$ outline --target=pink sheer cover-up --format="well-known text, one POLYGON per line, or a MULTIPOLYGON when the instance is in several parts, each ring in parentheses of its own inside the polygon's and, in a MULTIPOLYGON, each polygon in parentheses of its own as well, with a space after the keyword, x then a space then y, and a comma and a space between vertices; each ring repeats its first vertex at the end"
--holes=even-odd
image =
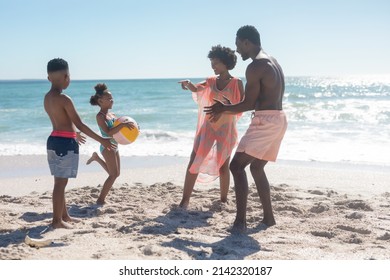
POLYGON ((240 103, 241 98, 238 78, 232 78, 223 90, 218 90, 216 82, 218 77, 211 77, 206 80, 205 85, 197 85, 198 91, 192 93, 194 101, 198 104, 198 121, 193 150, 195 153, 195 158, 188 171, 193 174, 199 174, 197 178, 197 182, 206 183, 213 181, 219 177, 219 169, 231 155, 233 149, 237 146, 238 140, 236 124, 241 114, 238 115, 223 113, 219 119, 215 123, 210 122, 209 117, 203 111, 205 106, 209 106, 215 103, 214 99, 220 100, 224 103, 228 102, 222 97, 224 96, 229 99, 232 104, 240 103))

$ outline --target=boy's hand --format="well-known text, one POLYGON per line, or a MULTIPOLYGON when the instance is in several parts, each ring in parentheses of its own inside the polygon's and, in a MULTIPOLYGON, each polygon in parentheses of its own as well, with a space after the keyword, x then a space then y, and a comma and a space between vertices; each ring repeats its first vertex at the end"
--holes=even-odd
POLYGON ((80 133, 82 132, 76 132, 77 135, 76 140, 79 145, 87 143, 86 142, 86 138, 85 136, 80 133))
POLYGON ((101 138, 103 139, 100 143, 107 149, 111 151, 116 150, 117 146, 118 145, 113 144, 110 140, 112 138, 101 138))

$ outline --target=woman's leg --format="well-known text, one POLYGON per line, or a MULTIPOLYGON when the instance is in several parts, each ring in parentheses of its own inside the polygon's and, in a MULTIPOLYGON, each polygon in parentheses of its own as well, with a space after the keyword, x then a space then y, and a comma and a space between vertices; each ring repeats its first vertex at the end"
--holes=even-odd
POLYGON ((195 151, 192 151, 192 152, 188 166, 186 172, 185 181, 184 183, 183 196, 179 206, 183 208, 187 208, 189 204, 190 197, 192 193, 198 174, 193 174, 189 172, 189 170, 194 160, 196 155, 195 151))
POLYGON ((225 162, 221 167, 219 170, 220 178, 220 192, 221 202, 225 203, 226 201, 227 203, 227 197, 229 189, 230 183, 230 176, 229 165, 230 157, 228 157, 225 162))

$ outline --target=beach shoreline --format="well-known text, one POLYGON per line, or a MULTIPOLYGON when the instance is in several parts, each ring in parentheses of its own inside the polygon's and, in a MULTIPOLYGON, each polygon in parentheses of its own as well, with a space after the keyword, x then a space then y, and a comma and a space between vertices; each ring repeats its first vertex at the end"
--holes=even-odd
POLYGON ((106 175, 98 164, 84 165, 88 157, 81 156, 78 177, 69 181, 65 194, 70 214, 81 219, 71 230, 60 229, 47 231, 52 215, 51 195, 53 179, 50 175, 45 156, 1 156, 0 167, 3 171, 0 177, 0 259, 45 260, 103 259, 162 260, 256 260, 260 259, 277 260, 325 260, 342 259, 347 260, 390 259, 390 216, 389 212, 390 198, 388 187, 390 176, 387 167, 332 163, 279 161, 268 165, 266 169, 271 186, 271 193, 277 225, 265 230, 260 224, 262 210, 252 177, 248 171, 249 191, 247 212, 248 232, 244 235, 232 235, 229 231, 235 216, 235 197, 232 180, 227 205, 219 203, 219 180, 207 185, 196 184, 188 211, 178 210, 188 157, 123 157, 121 174, 107 197, 107 204, 102 207, 96 207, 96 199, 106 175), (54 241, 51 245, 38 250, 28 246, 24 241, 26 236, 54 241))

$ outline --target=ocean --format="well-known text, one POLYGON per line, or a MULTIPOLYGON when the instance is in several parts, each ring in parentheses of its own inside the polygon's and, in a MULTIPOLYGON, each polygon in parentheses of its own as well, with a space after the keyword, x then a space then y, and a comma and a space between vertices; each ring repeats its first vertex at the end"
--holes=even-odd
MULTIPOLYGON (((289 125, 279 155, 279 159, 286 160, 350 163, 390 166, 390 76, 314 77, 287 77, 284 101, 284 109, 288 117, 289 125)), ((190 156, 197 122, 197 106, 194 102, 189 91, 182 90, 176 79, 144 79, 142 80, 73 80, 65 92, 71 97, 82 120, 95 131, 99 131, 94 117, 100 108, 89 105, 89 97, 94 94, 94 85, 99 82, 105 82, 114 96, 114 106, 112 110, 117 116, 130 116, 136 120, 142 129, 138 139, 132 144, 120 147, 121 156, 190 156)), ((20 80, 16 81, 0 81, 0 156, 11 155, 46 155, 46 140, 52 129, 51 124, 43 108, 43 98, 51 85, 45 80, 20 80)), ((239 137, 243 135, 250 122, 251 112, 246 112, 238 123, 239 137)), ((87 155, 99 149, 99 144, 89 138, 86 145, 81 146, 80 153, 87 155)), ((194 83, 203 79, 192 79, 194 83)))

